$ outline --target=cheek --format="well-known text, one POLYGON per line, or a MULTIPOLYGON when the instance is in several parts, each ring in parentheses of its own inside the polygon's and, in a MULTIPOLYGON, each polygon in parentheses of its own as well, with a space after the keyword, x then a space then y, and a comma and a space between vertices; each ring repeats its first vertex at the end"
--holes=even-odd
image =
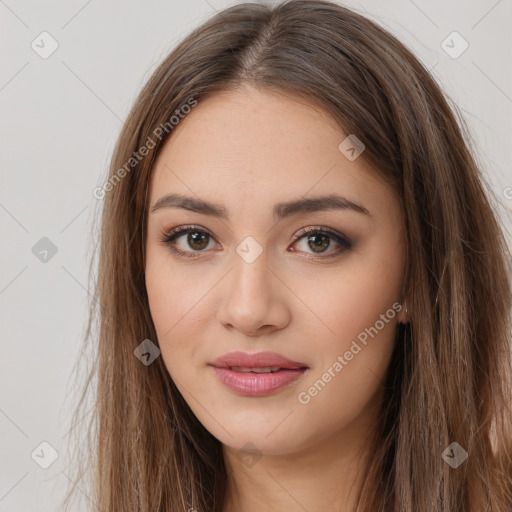
POLYGON ((166 254, 164 249, 148 249, 147 263, 145 274, 145 280, 151 314, 156 328, 163 341, 183 323, 189 322, 188 317, 195 314, 194 310, 201 300, 201 281, 191 280, 188 272, 171 261, 170 256, 166 254))
POLYGON ((391 325, 398 322, 397 313, 392 307, 399 297, 401 289, 400 273, 391 267, 383 268, 379 265, 374 265, 363 263, 351 266, 350 271, 341 271, 319 286, 320 293, 309 297, 309 303, 313 305, 312 310, 323 322, 325 329, 324 339, 329 337, 344 341, 350 340, 379 320, 381 315, 385 314, 391 325))
POLYGON ((393 270, 383 274, 378 270, 379 266, 361 265, 360 271, 340 274, 338 278, 323 286, 323 300, 315 302, 318 314, 334 333, 325 329, 325 335, 315 337, 316 352, 321 355, 316 360, 314 370, 298 391, 302 392, 301 401, 310 417, 321 418, 334 429, 339 425, 348 424, 364 410, 381 387, 383 377, 388 367, 394 344, 398 319, 398 312, 392 307, 399 295, 401 284, 397 285, 392 278, 393 270))
POLYGON ((169 363, 180 359, 184 344, 181 341, 180 331, 182 323, 186 323, 186 313, 189 300, 186 293, 187 288, 182 278, 178 272, 173 271, 166 258, 158 254, 149 254, 145 277, 150 312, 155 328, 164 361, 169 370, 169 363), (169 357, 172 351, 173 357, 169 357))
POLYGON ((179 382, 185 383, 193 377, 195 370, 194 361, 198 361, 196 355, 200 341, 204 336, 205 328, 204 324, 206 303, 205 295, 213 283, 209 284, 207 280, 195 279, 193 275, 177 265, 170 263, 168 255, 156 253, 148 255, 145 278, 150 311, 157 335, 163 361, 168 371, 180 388, 179 382))
POLYGON ((330 369, 337 376, 329 386, 332 391, 325 393, 319 402, 333 400, 337 401, 341 395, 346 404, 364 403, 375 391, 388 366, 394 344, 398 320, 397 301, 400 296, 402 286, 403 256, 394 246, 381 242, 353 257, 350 263, 340 268, 339 272, 333 273, 328 281, 323 281, 320 285, 321 292, 313 300, 315 312, 323 323, 322 331, 326 334, 316 336, 315 343, 321 356, 317 361, 315 374, 311 378, 312 383, 322 377, 322 373, 330 369), (343 358, 342 367, 335 365, 339 355, 343 358))

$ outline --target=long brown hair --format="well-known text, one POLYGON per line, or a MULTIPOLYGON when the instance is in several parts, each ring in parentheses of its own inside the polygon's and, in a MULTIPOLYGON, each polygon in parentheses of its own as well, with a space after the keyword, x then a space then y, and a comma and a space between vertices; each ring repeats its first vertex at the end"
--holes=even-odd
POLYGON ((83 461, 72 480, 79 488, 88 468, 92 471, 91 490, 84 491, 101 512, 222 511, 227 477, 220 444, 195 417, 171 379, 160 356, 148 367, 135 358, 134 351, 146 338, 158 345, 145 287, 145 240, 148 188, 152 165, 176 123, 204 97, 248 83, 259 88, 298 95, 328 111, 345 133, 355 134, 365 145, 364 157, 396 190, 405 214, 407 249, 405 292, 410 322, 398 325, 393 355, 384 384, 386 394, 358 502, 357 512, 510 512, 512 508, 512 435, 511 256, 486 182, 472 152, 471 136, 456 106, 450 104, 429 72, 398 40, 375 23, 349 9, 328 1, 290 0, 273 7, 256 4, 240 4, 216 14, 184 39, 149 78, 130 112, 115 147, 108 180, 97 194, 103 204, 97 281, 86 336, 95 351, 75 418, 78 430, 89 390, 93 393, 93 414, 89 419, 83 461), (445 462, 455 442, 469 454, 456 469, 445 462))

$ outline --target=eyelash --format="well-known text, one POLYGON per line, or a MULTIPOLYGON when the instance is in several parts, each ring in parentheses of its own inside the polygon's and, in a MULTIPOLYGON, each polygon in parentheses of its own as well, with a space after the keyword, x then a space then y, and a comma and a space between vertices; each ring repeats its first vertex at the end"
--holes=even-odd
MULTIPOLYGON (((327 235, 344 248, 334 251, 326 256, 316 255, 309 253, 309 258, 316 259, 326 259, 338 256, 346 250, 352 249, 353 245, 349 239, 332 229, 325 226, 316 226, 312 228, 302 228, 292 242, 295 243, 308 235, 319 234, 327 235)), ((210 233, 199 226, 191 225, 186 225, 175 228, 168 232, 162 232, 162 237, 160 240, 163 244, 167 245, 172 252, 180 256, 187 258, 198 258, 193 253, 200 253, 206 251, 181 251, 175 247, 175 240, 181 236, 192 232, 203 233, 208 235, 215 240, 210 233)))

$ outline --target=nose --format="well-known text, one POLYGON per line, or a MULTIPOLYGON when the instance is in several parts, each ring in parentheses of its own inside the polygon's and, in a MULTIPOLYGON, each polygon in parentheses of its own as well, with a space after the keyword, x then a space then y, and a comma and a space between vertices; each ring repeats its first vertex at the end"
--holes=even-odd
POLYGON ((264 252, 250 264, 236 253, 233 259, 233 267, 224 281, 221 291, 222 295, 221 304, 217 311, 217 319, 225 328, 238 331, 247 336, 255 337, 282 329, 290 322, 290 312, 287 302, 290 297, 286 293, 283 276, 277 277, 276 272, 269 268, 265 252, 264 252))

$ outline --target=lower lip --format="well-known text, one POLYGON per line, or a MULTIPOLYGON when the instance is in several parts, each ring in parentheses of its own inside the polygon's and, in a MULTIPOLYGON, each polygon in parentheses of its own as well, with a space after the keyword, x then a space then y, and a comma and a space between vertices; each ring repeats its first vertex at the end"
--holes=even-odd
POLYGON ((238 393, 247 396, 264 396, 281 389, 291 384, 301 377, 307 369, 286 369, 271 373, 245 373, 231 370, 228 368, 213 367, 216 375, 221 382, 229 388, 238 393))

